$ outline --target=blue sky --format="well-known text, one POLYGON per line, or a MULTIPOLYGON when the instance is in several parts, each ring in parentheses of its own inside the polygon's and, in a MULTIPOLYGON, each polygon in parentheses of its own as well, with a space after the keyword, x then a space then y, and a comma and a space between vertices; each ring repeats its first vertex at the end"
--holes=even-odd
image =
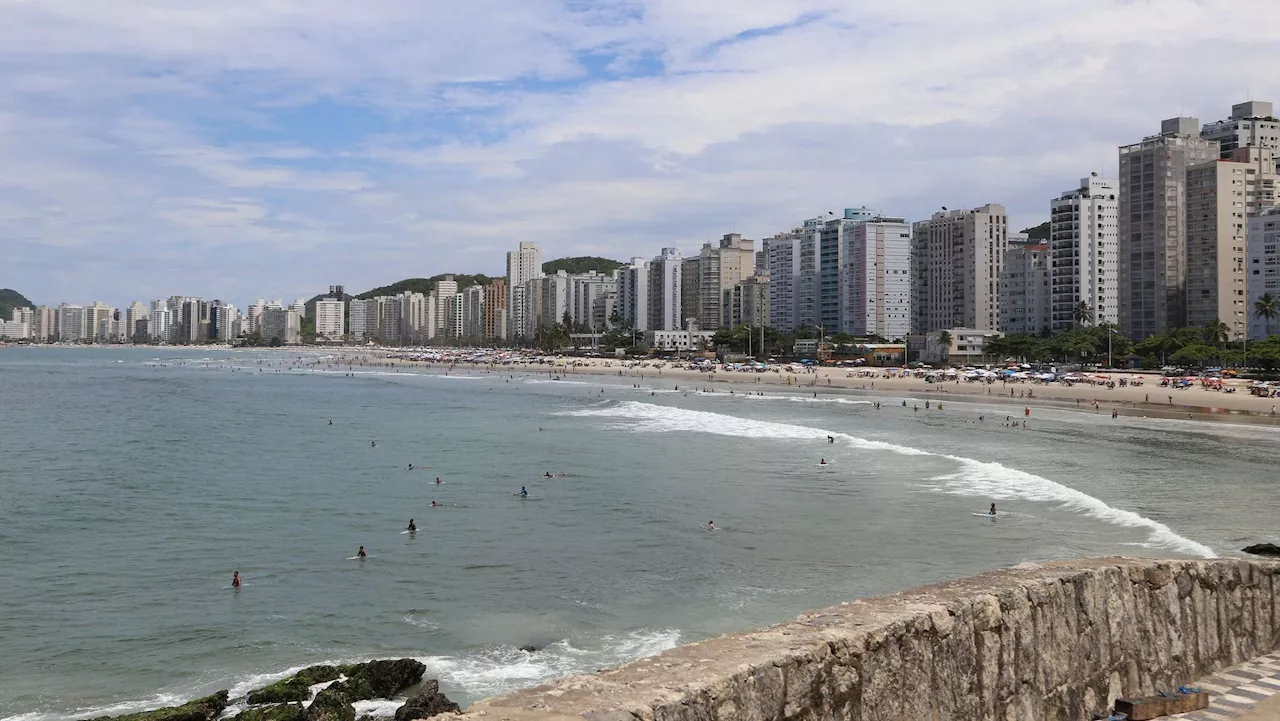
POLYGON ((1160 119, 1184 113, 1215 121, 1246 97, 1280 101, 1274 68, 1280 41, 1263 23, 1223 22, 1224 17, 1270 17, 1269 0, 983 0, 894 3, 847 0, 556 1, 228 0, 213 4, 170 0, 39 0, 0 6, 0 287, 14 287, 38 303, 145 300, 179 293, 245 304, 257 297, 309 297, 338 282, 357 292, 406 277, 448 272, 502 273, 504 252, 523 240, 538 242, 548 258, 570 255, 649 256, 670 245, 689 252, 729 231, 762 238, 828 210, 865 205, 916 220, 939 208, 1005 203, 1017 228, 1045 220, 1049 199, 1095 170, 1114 176, 1117 146, 1157 131, 1160 119))

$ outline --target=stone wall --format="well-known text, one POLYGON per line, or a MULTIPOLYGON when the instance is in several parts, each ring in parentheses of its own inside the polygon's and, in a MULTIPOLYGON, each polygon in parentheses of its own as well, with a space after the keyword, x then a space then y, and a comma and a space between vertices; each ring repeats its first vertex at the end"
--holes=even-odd
POLYGON ((1280 563, 1234 559, 1161 561, 1120 557, 1021 566, 883 597, 845 603, 763 630, 717 637, 593 675, 566 678, 544 686, 476 702, 464 715, 477 721, 551 721, 584 718, 590 721, 842 721, 1087 719, 1109 707, 1116 696, 1146 694, 1176 687, 1280 646, 1280 563))

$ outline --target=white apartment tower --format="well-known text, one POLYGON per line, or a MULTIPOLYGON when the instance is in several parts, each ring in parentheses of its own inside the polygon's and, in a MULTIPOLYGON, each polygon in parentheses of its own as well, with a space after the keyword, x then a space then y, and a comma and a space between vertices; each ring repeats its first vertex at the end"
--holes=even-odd
POLYGON ((790 333, 797 327, 796 282, 800 272, 800 262, 799 245, 802 228, 796 228, 786 233, 780 233, 762 241, 762 253, 765 257, 764 263, 770 280, 770 292, 769 325, 785 333, 790 333))
POLYGON ((521 242, 516 250, 507 253, 507 286, 509 294, 507 305, 509 312, 510 331, 508 337, 514 338, 525 335, 526 323, 525 313, 527 306, 524 296, 527 282, 542 276, 542 250, 533 242, 521 242))
POLYGON ((1072 326, 1076 321, 1082 302, 1088 310, 1088 325, 1119 324, 1119 191, 1117 181, 1099 178, 1096 172, 1088 177, 1081 179, 1078 188, 1066 191, 1051 202, 1050 250, 1052 254, 1051 265, 1051 330, 1056 332, 1072 326))
POLYGON ((705 243, 699 255, 698 301, 699 307, 697 315, 700 330, 716 330, 722 326, 722 309, 724 292, 731 289, 741 281, 753 275, 755 266, 754 241, 742 238, 738 233, 725 234, 717 244, 705 243))
POLYGON ((841 230, 840 267, 838 290, 840 319, 838 327, 840 331, 859 336, 879 336, 888 340, 903 339, 911 330, 911 226, 902 218, 885 217, 864 208, 851 217, 847 210, 841 230))
POLYGON ((1280 161, 1280 121, 1274 116, 1273 103, 1262 101, 1250 101, 1233 105, 1229 119, 1203 125, 1200 136, 1207 140, 1219 142, 1221 158, 1229 159, 1234 150, 1250 147, 1271 151, 1273 161, 1280 161))
POLYGON ((914 223, 912 233, 911 276, 913 284, 912 329, 916 334, 955 328, 967 328, 975 330, 997 330, 999 323, 998 285, 1008 241, 1007 214, 1003 205, 988 204, 971 210, 938 211, 930 219, 914 223))
POLYGON ((1242 147, 1233 151, 1230 159, 1219 159, 1188 168, 1186 181, 1187 275, 1187 325, 1201 328, 1216 320, 1226 324, 1229 339, 1235 341, 1244 338, 1248 330, 1251 308, 1247 303, 1248 294, 1245 258, 1248 244, 1248 218, 1276 204, 1276 165, 1270 148, 1242 147))
POLYGON ((315 330, 317 337, 331 342, 343 340, 346 330, 345 310, 343 301, 335 298, 323 298, 316 301, 315 307, 316 321, 315 330))
POLYGON ((1141 142, 1119 147, 1119 211, 1118 236, 1120 325, 1125 333, 1135 340, 1141 340, 1174 328, 1186 326, 1186 180, 1187 168, 1219 158, 1219 142, 1201 138, 1197 118, 1179 117, 1162 121, 1160 134, 1144 138, 1141 142))
POLYGON ((662 331, 674 331, 683 329, 682 282, 682 271, 683 259, 678 248, 663 248, 659 254, 649 262, 648 297, 648 315, 647 330, 662 331))
MULTIPOLYGON (((641 258, 632 258, 631 263, 618 270, 618 289, 617 312, 622 319, 630 324, 635 331, 649 331, 649 273, 648 262, 641 258)), ((720 312, 717 305, 716 318, 718 328, 720 312)))

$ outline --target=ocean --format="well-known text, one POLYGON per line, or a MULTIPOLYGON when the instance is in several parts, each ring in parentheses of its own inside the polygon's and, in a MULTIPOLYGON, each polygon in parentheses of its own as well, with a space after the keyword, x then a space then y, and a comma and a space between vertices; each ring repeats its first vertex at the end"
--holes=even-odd
POLYGON ((1189 557, 1229 555, 1250 542, 1277 541, 1274 457, 1280 430, 1268 427, 1132 418, 1073 411, 945 401, 945 410, 896 397, 735 388, 663 379, 575 375, 559 382, 537 373, 324 366, 299 351, 7 348, 0 358, 0 720, 40 721, 121 713, 178 702, 225 687, 237 695, 307 664, 409 656, 423 661, 449 697, 461 703, 572 673, 589 672, 709 636, 781 622, 809 609, 1024 562, 1114 554, 1189 557), (978 517, 994 501, 1003 514, 996 520, 978 517), (412 517, 420 530, 402 533, 412 517))

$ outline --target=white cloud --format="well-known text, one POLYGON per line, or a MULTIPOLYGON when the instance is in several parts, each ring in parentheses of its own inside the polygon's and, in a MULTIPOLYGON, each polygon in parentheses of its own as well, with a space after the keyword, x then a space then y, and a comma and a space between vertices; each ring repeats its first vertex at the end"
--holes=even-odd
POLYGON ((0 7, 0 239, 15 239, 0 260, 38 301, 85 300, 84 294, 122 304, 139 296, 180 292, 243 300, 264 295, 294 297, 338 281, 356 289, 448 270, 500 273, 503 250, 520 240, 536 240, 550 256, 591 252, 623 258, 675 244, 688 251, 730 230, 761 238, 817 213, 863 203, 913 218, 938 208, 1004 201, 1020 224, 1042 220, 1049 198, 1092 170, 1115 173, 1115 146, 1155 131, 1159 120, 1183 112, 1217 120, 1246 95, 1280 100, 1271 66, 1280 44, 1261 21, 1273 8, 1262 0, 982 0, 893 3, 810 0, 562 3, 549 0, 446 2, 303 0, 195 2, 43 0, 0 7))

